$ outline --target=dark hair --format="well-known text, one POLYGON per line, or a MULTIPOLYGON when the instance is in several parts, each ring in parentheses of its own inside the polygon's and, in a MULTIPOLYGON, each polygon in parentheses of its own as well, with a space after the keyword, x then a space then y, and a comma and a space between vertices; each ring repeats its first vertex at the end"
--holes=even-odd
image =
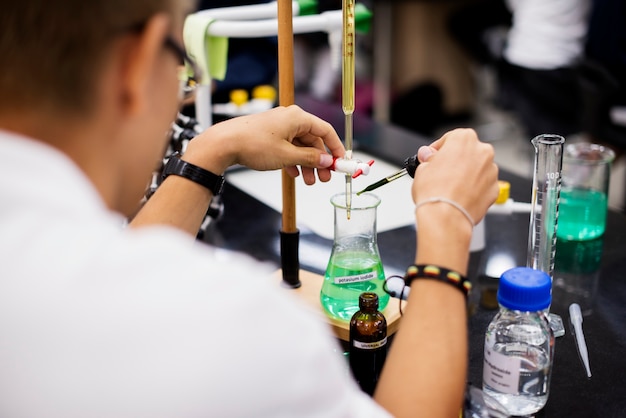
POLYGON ((90 96, 93 92, 94 82, 103 63, 109 48, 116 37, 159 12, 172 13, 180 0, 8 0, 3 2, 0 14, 0 111, 8 109, 25 109, 37 106, 49 106, 75 111, 90 110, 90 96))

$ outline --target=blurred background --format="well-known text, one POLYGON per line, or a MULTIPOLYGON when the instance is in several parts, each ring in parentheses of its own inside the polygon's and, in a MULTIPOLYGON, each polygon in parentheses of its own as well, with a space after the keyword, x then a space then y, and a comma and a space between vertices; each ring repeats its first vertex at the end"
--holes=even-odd
MULTIPOLYGON (((356 111, 433 139, 454 127, 473 127, 481 139, 492 144, 496 151, 496 161, 503 169, 532 178, 534 151, 529 139, 542 132, 564 135, 567 143, 583 141, 603 144, 613 149, 617 156, 612 169, 608 205, 624 211, 626 198, 626 165, 622 156, 626 141, 626 1, 616 0, 361 0, 373 13, 372 27, 368 34, 357 33, 356 52, 356 111)), ((341 75, 336 48, 331 48, 326 32, 294 36, 294 63, 296 91, 330 103, 341 103, 341 75)), ((236 88, 250 90, 258 84, 276 84, 276 38, 231 40, 226 79, 216 84, 214 102, 227 101, 229 92, 236 88)), ((200 8, 262 3, 266 0, 222 0, 201 2, 200 8)), ((320 0, 320 11, 341 9, 341 0, 320 0)))

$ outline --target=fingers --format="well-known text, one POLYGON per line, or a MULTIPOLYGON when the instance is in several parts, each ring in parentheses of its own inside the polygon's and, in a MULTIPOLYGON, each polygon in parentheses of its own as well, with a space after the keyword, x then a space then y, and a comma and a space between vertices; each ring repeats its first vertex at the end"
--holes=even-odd
MULTIPOLYGON (((239 117, 213 126, 210 135, 220 144, 219 151, 228 160, 224 165, 240 164, 256 170, 271 170, 285 168, 290 176, 297 177, 301 173, 306 184, 313 184, 317 177, 322 181, 329 181, 331 174, 327 168, 332 165, 333 157, 342 157, 346 154, 344 147, 334 128, 327 122, 303 110, 295 105, 287 107, 277 107, 265 112, 239 117)), ((212 147, 213 152, 219 147, 212 147)))
POLYGON ((294 178, 299 176, 300 173, 299 172, 298 168, 294 166, 287 166, 289 167, 285 167, 285 171, 286 171, 288 175, 294 178))
POLYGON ((331 171, 327 168, 333 163, 333 157, 325 151, 321 152, 314 148, 298 147, 289 154, 289 160, 290 167, 286 167, 288 174, 294 177, 299 176, 299 171, 296 165, 300 166, 304 182, 308 185, 314 184, 316 180, 316 173, 320 181, 325 182, 329 181, 331 177, 331 171))
POLYGON ((421 147, 418 151, 418 157, 421 163, 417 170, 413 187, 413 195, 414 201, 440 196, 454 200, 467 209, 476 221, 480 220, 497 196, 498 189, 497 184, 498 169, 494 161, 494 151, 492 145, 480 142, 475 132, 470 129, 456 129, 445 134, 439 139, 428 146, 421 147))
POLYGON ((469 140, 478 141, 478 135, 473 129, 469 128, 458 128, 445 133, 442 137, 430 144, 430 146, 436 150, 439 150, 449 139, 456 140, 469 140))
MULTIPOLYGON (((295 104, 283 109, 291 121, 296 121, 296 126, 291 143, 297 147, 289 153, 289 164, 301 166, 301 171, 304 182, 308 185, 314 184, 316 180, 316 173, 320 181, 325 182, 329 181, 331 177, 331 171, 327 168, 333 163, 333 156, 340 157, 345 156, 345 149, 339 137, 333 127, 327 122, 311 114, 304 111, 295 104)), ((290 170, 289 175, 297 174, 297 169, 293 166, 294 170, 290 170)))
POLYGON ((296 121, 296 127, 293 138, 298 140, 302 145, 313 146, 321 150, 328 149, 333 156, 342 157, 345 155, 345 149, 338 135, 332 125, 316 116, 304 111, 295 104, 286 108, 284 108, 290 118, 296 121))
POLYGON ((419 148, 417 153, 418 159, 420 163, 424 163, 428 161, 438 150, 435 148, 431 146, 423 146, 419 148))
POLYGON ((462 128, 458 128, 444 134, 443 136, 429 145, 420 147, 417 152, 418 160, 422 163, 426 162, 441 149, 448 140, 457 141, 455 140, 472 141, 479 141, 477 134, 473 129, 462 128))
POLYGON ((305 183, 305 184, 309 185, 313 185, 316 180, 315 171, 309 168, 302 168, 302 176, 305 183))
MULTIPOLYGON (((302 167, 302 173, 303 181, 308 185, 313 185, 316 181, 316 177, 315 173, 317 170, 317 176, 321 182, 328 182, 331 178, 331 171, 327 169, 318 169, 316 170, 312 168, 302 167)), ((287 174, 294 178, 298 177, 300 174, 300 172, 296 166, 289 166, 285 168, 287 174)))

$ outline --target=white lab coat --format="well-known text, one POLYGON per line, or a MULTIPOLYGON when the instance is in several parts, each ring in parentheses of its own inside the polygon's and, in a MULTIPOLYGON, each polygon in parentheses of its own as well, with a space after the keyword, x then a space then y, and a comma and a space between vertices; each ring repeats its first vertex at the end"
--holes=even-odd
POLYGON ((152 227, 136 230, 121 228, 124 219, 108 210, 88 179, 66 156, 38 142, 0 131, 0 340, 0 417, 92 418, 97 417, 348 417, 387 416, 386 412, 357 389, 327 327, 269 278, 269 268, 244 256, 213 249, 172 228, 152 227))
POLYGON ((590 8, 590 0, 506 0, 507 5, 513 14, 513 23, 508 35, 507 44, 503 53, 508 62, 526 68, 540 70, 550 70, 565 67, 569 67, 582 57, 584 49, 584 42, 588 27, 588 16, 590 8))

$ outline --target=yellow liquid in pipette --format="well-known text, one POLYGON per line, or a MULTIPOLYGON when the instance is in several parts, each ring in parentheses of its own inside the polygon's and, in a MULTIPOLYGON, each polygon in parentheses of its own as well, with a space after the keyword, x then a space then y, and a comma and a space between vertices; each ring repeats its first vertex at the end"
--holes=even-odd
MULTIPOLYGON (((355 61, 354 57, 355 47, 355 0, 343 0, 343 37, 342 54, 343 58, 342 65, 342 108, 345 115, 354 113, 355 103, 354 97, 355 95, 355 61)), ((352 149, 351 144, 346 144, 346 148, 352 149)))
MULTIPOLYGON (((355 66, 354 62, 355 42, 355 0, 343 0, 342 9, 343 22, 342 69, 342 107, 345 117, 345 142, 346 154, 345 158, 352 159, 353 140, 352 131, 353 125, 352 116, 355 106, 355 66)), ((346 212, 349 220, 351 212, 352 177, 346 173, 346 212)))

